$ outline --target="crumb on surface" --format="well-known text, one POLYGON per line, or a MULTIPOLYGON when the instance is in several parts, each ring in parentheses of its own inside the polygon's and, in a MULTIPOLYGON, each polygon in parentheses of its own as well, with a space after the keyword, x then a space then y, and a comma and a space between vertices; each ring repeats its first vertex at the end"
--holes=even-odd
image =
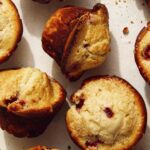
POLYGON ((128 27, 124 27, 123 32, 124 36, 125 35, 129 34, 129 30, 128 27))

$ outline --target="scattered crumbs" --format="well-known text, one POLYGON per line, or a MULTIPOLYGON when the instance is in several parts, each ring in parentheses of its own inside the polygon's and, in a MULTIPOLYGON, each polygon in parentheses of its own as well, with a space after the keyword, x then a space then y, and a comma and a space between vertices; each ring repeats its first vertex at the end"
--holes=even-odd
POLYGON ((68 146, 68 150, 71 150, 71 146, 69 144, 68 146))
POLYGON ((129 34, 129 30, 128 27, 124 27, 123 32, 124 36, 125 35, 129 34))
POLYGON ((134 24, 134 22, 132 21, 129 23, 134 24))

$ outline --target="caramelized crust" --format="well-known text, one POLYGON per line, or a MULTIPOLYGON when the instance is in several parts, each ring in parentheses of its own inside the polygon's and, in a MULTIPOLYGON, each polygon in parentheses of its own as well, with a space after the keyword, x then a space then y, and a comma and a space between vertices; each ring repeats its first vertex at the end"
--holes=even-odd
POLYGON ((43 133, 47 127, 53 116, 49 116, 42 118, 26 118, 15 115, 9 112, 5 109, 0 108, 0 125, 2 129, 7 131, 8 133, 12 134, 17 137, 36 137, 43 133))
POLYGON ((11 56, 12 52, 16 49, 18 43, 21 39, 23 30, 22 24, 18 11, 16 7, 11 0, 0 0, 0 63, 4 61, 11 56))
POLYGON ((100 4, 96 4, 93 9, 88 9, 72 6, 64 7, 57 10, 51 17, 48 21, 45 27, 42 38, 43 49, 53 58, 54 58, 61 68, 62 72, 71 80, 75 80, 79 78, 85 71, 93 68, 98 66, 102 64, 106 57, 106 56, 110 49, 110 40, 108 20, 109 19, 107 9, 104 5, 100 4))
POLYGON ((150 83, 150 68, 149 70, 150 66, 150 24, 148 24, 147 27, 144 27, 139 34, 136 40, 135 47, 135 60, 139 69, 140 72, 144 79, 149 83, 150 83))
POLYGON ((43 49, 53 58, 54 58, 59 65, 60 65, 60 63, 63 53, 64 46, 68 37, 74 26, 78 20, 85 12, 90 11, 86 9, 78 7, 71 6, 67 6, 59 9, 53 14, 46 24, 44 31, 43 30, 42 41, 43 49))
POLYGON ((32 68, 20 68, 22 69, 0 71, 0 85, 1 83, 0 90, 0 125, 2 129, 18 137, 34 137, 39 135, 44 132, 44 131, 53 117, 60 109, 64 102, 66 97, 66 93, 62 86, 58 82, 53 79, 49 77, 38 69, 32 68))

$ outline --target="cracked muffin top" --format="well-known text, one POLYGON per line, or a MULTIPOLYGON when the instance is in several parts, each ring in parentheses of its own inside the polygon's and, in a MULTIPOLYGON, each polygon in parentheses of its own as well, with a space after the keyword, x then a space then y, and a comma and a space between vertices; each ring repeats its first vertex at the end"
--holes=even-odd
POLYGON ((2 62, 8 58, 16 48, 19 41, 20 41, 22 34, 22 23, 20 19, 20 17, 18 13, 17 9, 11 0, 0 0, 0 62, 2 62))
POLYGON ((58 9, 50 18, 46 24, 45 28, 43 32, 42 39, 43 48, 50 56, 54 58, 61 68, 62 72, 65 74, 68 79, 72 80, 76 80, 87 70, 97 67, 103 63, 107 55, 110 50, 110 37, 108 21, 109 18, 107 8, 101 4, 97 4, 92 9, 88 9, 80 7, 73 6, 69 6, 58 9))
POLYGON ((1 83, 0 90, 0 107, 6 108, 8 111, 18 115, 23 116, 29 117, 33 115, 34 116, 38 116, 51 113, 53 112, 53 107, 58 103, 64 100, 65 100, 65 96, 66 94, 64 90, 60 84, 53 79, 48 77, 46 73, 41 72, 39 69, 33 68, 21 68, 21 69, 1 71, 0 74, 0 85, 1 83))
POLYGON ((147 27, 144 27, 139 34, 136 41, 135 46, 135 59, 138 67, 141 74, 144 78, 146 81, 150 83, 150 23, 148 23, 147 27))
POLYGON ((73 106, 68 110, 66 118, 67 126, 71 136, 75 142, 82 148, 86 150, 119 150, 128 149, 132 147, 143 135, 145 131, 146 125, 146 110, 144 102, 142 98, 134 88, 121 78, 115 77, 103 76, 105 77, 97 77, 91 78, 85 81, 82 86, 81 89, 76 92, 72 95, 71 101, 73 102, 73 106))

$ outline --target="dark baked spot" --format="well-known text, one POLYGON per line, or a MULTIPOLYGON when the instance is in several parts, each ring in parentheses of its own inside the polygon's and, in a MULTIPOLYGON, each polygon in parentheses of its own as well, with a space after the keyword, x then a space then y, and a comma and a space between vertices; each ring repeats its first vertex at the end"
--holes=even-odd
POLYGON ((17 97, 13 97, 9 99, 5 99, 4 102, 4 104, 8 106, 10 104, 16 101, 17 99, 17 97))
POLYGON ((24 106, 26 104, 25 100, 20 100, 19 103, 20 105, 24 106))
POLYGON ((107 117, 110 118, 112 118, 114 114, 112 110, 108 107, 107 106, 104 110, 104 112, 105 112, 107 117))
POLYGON ((99 140, 95 140, 97 141, 86 141, 85 145, 88 147, 96 147, 98 144, 102 143, 104 143, 99 140))
POLYGON ((90 45, 91 44, 87 43, 83 45, 84 48, 88 48, 90 45))
POLYGON ((84 100, 82 97, 77 105, 76 103, 76 108, 79 109, 81 109, 83 105, 85 100, 84 100))
POLYGON ((150 45, 148 45, 144 50, 142 54, 145 59, 150 59, 150 45))

